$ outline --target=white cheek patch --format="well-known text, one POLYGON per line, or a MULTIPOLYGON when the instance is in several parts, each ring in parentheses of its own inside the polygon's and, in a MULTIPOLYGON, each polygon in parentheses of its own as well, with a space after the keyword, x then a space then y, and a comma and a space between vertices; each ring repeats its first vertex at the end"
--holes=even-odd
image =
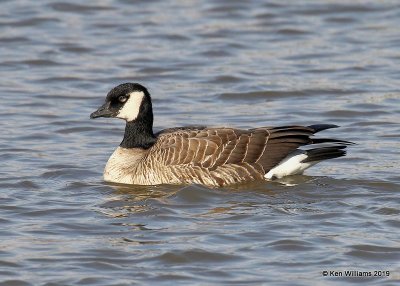
POLYGON ((123 119, 129 122, 135 120, 138 116, 141 104, 145 95, 144 94, 144 93, 140 91, 136 91, 129 94, 130 95, 128 99, 120 110, 117 116, 115 117, 123 119))

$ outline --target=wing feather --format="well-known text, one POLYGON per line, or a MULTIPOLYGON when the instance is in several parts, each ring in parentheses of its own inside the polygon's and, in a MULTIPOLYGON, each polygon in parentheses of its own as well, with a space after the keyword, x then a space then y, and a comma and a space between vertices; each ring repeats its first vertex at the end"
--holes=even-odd
MULTIPOLYGON (((196 127, 167 129, 158 133, 157 143, 151 149, 152 156, 159 157, 162 164, 169 166, 188 166, 187 172, 180 168, 174 171, 175 176, 184 175, 185 171, 189 177, 198 177, 200 181, 213 180, 218 184, 223 180, 230 182, 225 176, 232 176, 231 181, 236 181, 240 178, 249 179, 261 178, 267 172, 274 167, 289 154, 301 146, 314 143, 309 137, 320 130, 311 126, 307 127, 301 126, 282 126, 278 127, 264 127, 245 130, 230 128, 216 128, 196 127)), ((313 140, 317 143, 322 140, 313 140)))

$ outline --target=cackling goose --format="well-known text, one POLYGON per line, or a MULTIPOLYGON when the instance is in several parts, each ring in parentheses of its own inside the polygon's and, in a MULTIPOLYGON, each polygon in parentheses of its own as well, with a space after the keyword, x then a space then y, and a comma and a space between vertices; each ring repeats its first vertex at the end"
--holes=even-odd
POLYGON ((195 127, 182 127, 167 129, 153 134, 153 114, 150 94, 144 86, 136 83, 125 83, 114 88, 109 92, 103 105, 89 116, 93 118, 102 117, 113 117, 125 120, 126 124, 124 137, 120 145, 110 157, 104 171, 104 180, 117 183, 148 185, 165 184, 202 184, 210 186, 219 186, 264 179, 270 180, 296 174, 302 174, 304 170, 324 160, 340 157, 346 154, 345 147, 352 142, 332 139, 315 138, 311 136, 320 131, 339 126, 328 124, 322 124, 307 126, 262 127, 246 130, 231 128, 213 128, 201 126, 195 127), (308 150, 301 150, 297 148, 308 145, 308 150), (326 143, 318 146, 312 144, 326 143))

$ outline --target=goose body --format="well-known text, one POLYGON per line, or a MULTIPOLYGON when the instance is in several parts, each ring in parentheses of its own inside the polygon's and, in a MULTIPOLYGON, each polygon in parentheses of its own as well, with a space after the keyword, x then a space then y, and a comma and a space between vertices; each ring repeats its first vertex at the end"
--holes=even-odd
POLYGON ((139 84, 126 83, 116 87, 109 92, 104 105, 95 112, 91 114, 91 118, 102 117, 114 117, 124 119, 126 123, 124 138, 120 145, 109 158, 104 171, 104 180, 117 183, 146 185, 169 184, 201 184, 211 186, 219 186, 265 179, 269 180, 295 174, 302 174, 304 170, 324 160, 340 157, 346 155, 345 148, 350 142, 333 139, 320 139, 311 137, 317 132, 338 126, 327 124, 304 126, 263 127, 246 130, 232 128, 184 127, 167 129, 154 134, 152 129, 153 117, 150 95, 145 87, 139 84), (308 150, 299 150, 301 146, 309 147, 308 150))

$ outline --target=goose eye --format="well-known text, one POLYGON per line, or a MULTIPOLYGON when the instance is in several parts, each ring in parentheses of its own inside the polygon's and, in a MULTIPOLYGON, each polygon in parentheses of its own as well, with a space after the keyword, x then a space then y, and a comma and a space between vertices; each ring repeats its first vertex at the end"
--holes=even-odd
POLYGON ((127 100, 127 96, 123 95, 122 95, 118 97, 118 100, 122 103, 126 102, 127 100))

